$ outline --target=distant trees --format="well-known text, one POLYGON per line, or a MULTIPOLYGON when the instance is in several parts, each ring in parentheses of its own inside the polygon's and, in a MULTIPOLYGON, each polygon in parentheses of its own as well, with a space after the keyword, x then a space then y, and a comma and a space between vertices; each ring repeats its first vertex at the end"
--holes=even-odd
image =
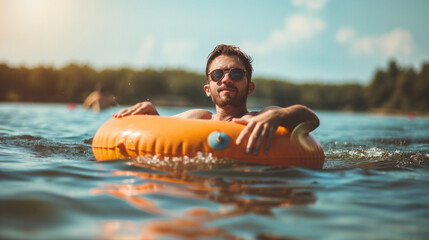
POLYGON ((418 72, 412 68, 400 68, 393 59, 389 64, 387 70, 379 69, 376 72, 371 83, 365 88, 366 97, 369 108, 389 110, 412 111, 429 111, 429 63, 423 64, 420 72, 418 72))
POLYGON ((109 91, 115 94, 118 100, 122 104, 131 104, 136 102, 146 100, 153 100, 168 104, 182 105, 189 104, 200 105, 205 106, 210 104, 210 100, 208 99, 203 91, 203 86, 205 82, 205 76, 180 70, 169 69, 161 71, 151 69, 139 70, 135 70, 127 68, 115 69, 105 69, 101 71, 97 71, 89 66, 85 65, 70 64, 60 69, 49 67, 40 66, 32 68, 14 68, 10 67, 5 64, 0 64, 0 101, 55 102, 82 102, 89 93, 93 91, 95 85, 99 82, 109 91))
POLYGON ((281 106, 286 106, 294 104, 303 104, 315 109, 336 110, 362 110, 366 109, 366 103, 364 93, 364 87, 357 84, 331 85, 325 84, 304 84, 300 85, 277 80, 272 80, 255 78, 256 89, 255 93, 251 97, 255 97, 259 99, 264 99, 265 103, 281 106))
MULTIPOLYGON (((93 89, 96 83, 101 82, 107 90, 115 94, 120 104, 132 104, 139 101, 150 100, 159 105, 204 106, 212 106, 210 99, 204 94, 203 87, 206 82, 206 76, 177 69, 153 70, 155 69, 136 70, 127 68, 96 70, 86 65, 71 64, 59 69, 42 66, 31 68, 20 67, 14 68, 4 64, 0 64, 0 101, 62 102, 82 102, 93 89)), ((306 105, 314 109, 362 111, 372 109, 411 111, 429 111, 429 63, 423 64, 420 72, 412 68, 401 68, 395 61, 391 61, 386 70, 378 69, 369 85, 349 84, 338 85, 330 84, 297 84, 271 79, 257 78, 253 79, 257 87, 255 93, 249 97, 249 102, 255 106, 260 107, 268 105, 286 106, 299 103, 306 105)))

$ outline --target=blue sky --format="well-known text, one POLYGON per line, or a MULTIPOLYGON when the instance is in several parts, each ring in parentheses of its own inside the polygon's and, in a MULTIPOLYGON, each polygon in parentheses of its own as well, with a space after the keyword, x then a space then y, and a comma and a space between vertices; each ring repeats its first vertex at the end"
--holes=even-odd
POLYGON ((98 69, 108 67, 117 68, 125 66, 139 69, 149 67, 159 68, 176 67, 203 73, 207 57, 215 45, 222 43, 237 45, 254 58, 254 76, 272 77, 300 83, 305 82, 343 83, 348 82, 368 83, 377 68, 386 67, 389 59, 395 58, 402 66, 415 66, 418 70, 423 62, 429 62, 429 0, 282 0, 264 1, 260 0, 214 1, 183 0, 179 1, 166 0, 152 1, 104 0, 0 0, 0 61, 12 65, 36 66, 40 64, 61 67, 71 62, 90 65, 98 69))

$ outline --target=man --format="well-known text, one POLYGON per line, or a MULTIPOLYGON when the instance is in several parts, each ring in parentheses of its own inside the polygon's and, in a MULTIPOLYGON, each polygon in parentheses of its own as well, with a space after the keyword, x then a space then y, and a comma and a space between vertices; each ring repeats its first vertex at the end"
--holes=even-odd
MULTIPOLYGON (((247 95, 254 93, 255 85, 251 80, 253 68, 251 64, 252 59, 238 48, 234 46, 221 44, 217 46, 209 56, 206 67, 207 84, 203 86, 207 96, 211 97, 216 109, 215 115, 209 111, 201 109, 193 109, 174 116, 181 118, 232 121, 246 126, 235 141, 238 146, 249 136, 246 148, 246 153, 257 154, 264 141, 266 140, 265 154, 270 148, 272 138, 278 126, 286 127, 289 131, 293 131, 300 123, 305 123, 307 131, 311 131, 319 126, 319 119, 311 110, 302 105, 295 105, 283 108, 275 106, 265 108, 259 112, 248 112, 247 107, 247 95)), ((149 102, 142 102, 128 108, 123 109, 112 116, 119 118, 129 115, 142 114, 159 115, 153 104, 149 102)))
POLYGON ((93 111, 98 113, 99 112, 108 108, 111 106, 118 106, 116 99, 113 94, 107 92, 103 85, 101 83, 97 83, 93 92, 88 95, 83 104, 84 109, 90 109, 88 108, 92 107, 93 111))

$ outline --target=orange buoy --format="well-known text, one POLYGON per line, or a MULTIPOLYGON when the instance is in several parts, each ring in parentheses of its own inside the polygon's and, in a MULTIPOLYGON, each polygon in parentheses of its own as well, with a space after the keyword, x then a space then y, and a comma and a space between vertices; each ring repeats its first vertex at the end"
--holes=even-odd
POLYGON ((210 154, 215 158, 224 159, 229 159, 246 162, 282 166, 295 166, 313 168, 322 168, 325 158, 324 152, 317 140, 309 134, 302 134, 298 135, 292 134, 285 128, 279 127, 274 137, 268 154, 263 153, 264 144, 257 155, 252 155, 245 152, 247 141, 239 145, 234 144, 244 126, 236 123, 221 121, 190 119, 183 119, 171 117, 146 115, 134 115, 121 118, 113 118, 104 123, 97 131, 93 139, 92 147, 95 158, 100 161, 129 158, 136 158, 140 156, 155 156, 159 158, 168 157, 196 157, 199 153, 210 154))

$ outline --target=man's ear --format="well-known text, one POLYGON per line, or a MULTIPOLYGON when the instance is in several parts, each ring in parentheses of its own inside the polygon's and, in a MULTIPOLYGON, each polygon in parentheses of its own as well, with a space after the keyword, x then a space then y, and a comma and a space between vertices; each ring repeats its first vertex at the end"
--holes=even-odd
POLYGON ((255 83, 251 81, 250 83, 249 81, 248 92, 249 95, 253 93, 255 89, 255 83))
POLYGON ((205 84, 207 85, 204 85, 204 91, 205 91, 207 96, 210 97, 211 95, 209 84, 205 84))

